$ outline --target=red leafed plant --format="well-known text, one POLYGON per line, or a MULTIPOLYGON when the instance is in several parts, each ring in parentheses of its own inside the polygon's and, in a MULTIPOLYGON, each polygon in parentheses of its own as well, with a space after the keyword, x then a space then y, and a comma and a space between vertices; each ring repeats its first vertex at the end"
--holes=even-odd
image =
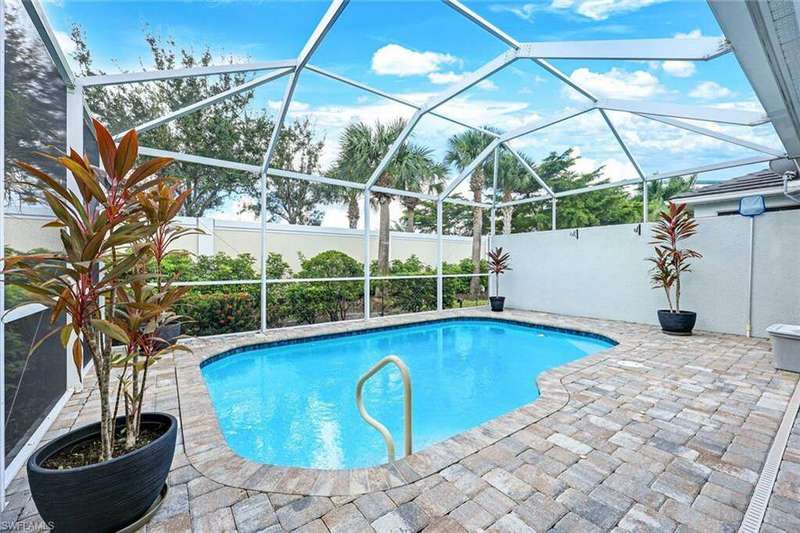
POLYGON ((655 256, 647 259, 654 264, 651 270, 651 287, 656 288, 664 288, 670 311, 676 313, 680 313, 681 281, 681 274, 691 271, 690 259, 703 257, 699 252, 686 248, 681 247, 683 241, 697 234, 697 225, 693 216, 687 209, 686 204, 677 204, 669 201, 666 209, 659 214, 659 218, 652 229, 652 239, 649 244, 655 245, 654 250, 655 256))
POLYGON ((140 433, 140 423, 148 370, 158 359, 169 353, 187 348, 164 342, 159 335, 165 326, 178 320, 171 307, 186 293, 187 287, 177 287, 161 275, 161 265, 169 247, 177 238, 197 231, 178 227, 172 222, 190 192, 179 191, 170 178, 157 174, 173 161, 167 158, 153 158, 138 164, 138 137, 135 131, 128 132, 117 145, 106 128, 94 121, 102 170, 93 167, 87 158, 72 150, 67 154, 51 158, 71 173, 77 185, 77 190, 66 187, 58 180, 27 163, 16 163, 35 179, 30 185, 40 191, 53 213, 53 219, 44 227, 58 228, 64 249, 60 252, 20 255, 6 258, 5 274, 14 274, 9 279, 50 310, 52 325, 66 313, 66 324, 52 332, 60 335, 64 347, 71 346, 74 363, 80 375, 86 355, 92 359, 100 398, 100 429, 101 445, 98 460, 103 461, 135 449, 140 433), (120 368, 116 405, 111 406, 112 367, 120 368), (120 403, 124 406, 125 424, 121 431, 114 426, 120 403))
POLYGON ((511 270, 510 265, 510 253, 506 252, 504 254, 502 246, 488 251, 488 264, 489 272, 495 275, 495 290, 496 296, 499 296, 499 281, 500 275, 511 270))

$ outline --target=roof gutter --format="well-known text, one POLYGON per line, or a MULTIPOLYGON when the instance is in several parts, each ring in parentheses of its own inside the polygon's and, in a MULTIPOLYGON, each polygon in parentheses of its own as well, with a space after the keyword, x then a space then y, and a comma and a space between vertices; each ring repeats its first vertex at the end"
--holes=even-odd
POLYGON ((682 203, 690 204, 709 203, 736 200, 748 196, 761 195, 768 197, 782 196, 787 192, 800 192, 800 183, 790 186, 787 180, 784 186, 773 187, 738 191, 727 193, 700 195, 685 197, 676 197, 672 199, 682 203))

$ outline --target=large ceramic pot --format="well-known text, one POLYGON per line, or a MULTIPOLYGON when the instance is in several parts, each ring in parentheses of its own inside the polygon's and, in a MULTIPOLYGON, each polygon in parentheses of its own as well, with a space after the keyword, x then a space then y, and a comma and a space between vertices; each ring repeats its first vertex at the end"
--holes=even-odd
MULTIPOLYGON (((158 428, 164 431, 159 437, 145 446, 125 455, 98 464, 61 470, 44 468, 40 466, 57 452, 81 442, 99 438, 99 422, 70 432, 52 441, 34 453, 28 460, 27 467, 30 489, 37 508, 43 520, 55 531, 74 532, 115 532, 125 528, 143 517, 159 497, 174 456, 178 423, 173 416, 163 413, 143 413, 142 427, 158 428)), ((117 426, 124 424, 124 417, 117 418, 117 426)))
POLYGON ((498 312, 502 312, 504 309, 504 305, 505 297, 494 296, 490 298, 491 311, 498 312))
POLYGON ((180 322, 176 322, 163 326, 159 327, 156 332, 156 336, 162 339, 169 345, 175 344, 182 331, 181 324, 180 322))
POLYGON ((687 311, 673 312, 663 309, 658 311, 658 316, 660 324, 664 333, 672 335, 685 336, 691 335, 696 322, 697 316, 695 312, 687 311))

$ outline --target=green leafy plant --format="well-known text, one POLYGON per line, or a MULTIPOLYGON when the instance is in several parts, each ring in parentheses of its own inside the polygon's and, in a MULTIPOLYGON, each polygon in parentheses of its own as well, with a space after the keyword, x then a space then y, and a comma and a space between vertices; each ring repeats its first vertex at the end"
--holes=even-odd
MULTIPOLYGON (((405 312, 417 312, 436 309, 436 278, 402 278, 375 282, 384 283, 387 289, 387 297, 390 301, 390 306, 405 312)), ((416 255, 412 255, 405 260, 396 259, 392 261, 390 271, 392 276, 406 276, 421 275, 432 276, 436 273, 434 269, 423 263, 416 255)))
POLYGON ((666 209, 659 214, 658 220, 653 227, 650 244, 654 245, 654 257, 647 258, 653 265, 650 270, 651 278, 651 285, 654 289, 662 288, 665 292, 670 312, 680 313, 681 283, 681 274, 691 271, 691 259, 703 257, 699 252, 686 248, 681 248, 683 241, 697 234, 697 225, 693 216, 687 209, 686 204, 677 204, 669 201, 666 209))
MULTIPOLYGON (((326 315, 330 321, 345 320, 353 306, 362 297, 363 285, 361 281, 334 281, 320 282, 312 281, 310 282, 293 283, 286 290, 286 300, 291 316, 299 322, 313 323, 319 315, 326 315)), ((363 265, 346 254, 332 249, 321 253, 309 259, 301 259, 302 270, 296 274, 296 278, 344 278, 359 277, 363 275, 363 265)))
POLYGON ((208 293, 188 293, 176 308, 180 314, 190 318, 183 324, 187 334, 201 336, 243 332, 258 330, 260 323, 260 301, 258 290, 250 292, 229 292, 228 287, 224 287, 225 291, 220 291, 208 293))
POLYGON ((76 151, 50 158, 73 175, 78 191, 70 190, 48 174, 27 163, 17 162, 17 166, 34 178, 30 185, 41 193, 55 217, 44 226, 58 229, 64 251, 23 254, 6 258, 8 279, 50 310, 51 327, 66 313, 65 325, 54 328, 51 334, 59 334, 63 345, 71 347, 73 359, 80 375, 86 349, 93 362, 100 399, 100 429, 101 449, 97 460, 104 461, 135 448, 139 436, 140 420, 149 367, 167 354, 187 349, 179 344, 169 345, 159 337, 161 328, 178 319, 171 310, 188 289, 174 286, 162 273, 162 267, 175 240, 197 230, 182 229, 172 223, 190 193, 170 184, 173 180, 157 175, 173 161, 168 158, 152 158, 138 165, 138 138, 135 131, 128 132, 117 145, 106 128, 95 120, 94 125, 102 167, 101 172, 76 151), (125 411, 124 443, 117 442, 116 415, 121 400, 125 411), (111 407, 111 367, 121 368, 117 389, 117 403, 111 407), (148 271, 148 264, 155 263, 155 272, 148 271))
POLYGON ((504 254, 502 247, 498 247, 488 252, 488 262, 489 272, 495 275, 495 296, 499 296, 499 282, 500 276, 506 272, 511 270, 510 265, 510 253, 506 252, 504 254))

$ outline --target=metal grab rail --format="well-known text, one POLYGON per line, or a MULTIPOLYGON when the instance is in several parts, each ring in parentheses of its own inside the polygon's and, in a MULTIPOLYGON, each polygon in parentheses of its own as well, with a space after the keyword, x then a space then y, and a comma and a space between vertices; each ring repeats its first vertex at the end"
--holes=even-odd
POLYGON ((387 447, 388 462, 393 462, 395 458, 395 448, 394 441, 389 431, 385 426, 368 414, 363 404, 362 392, 365 382, 386 365, 394 363, 400 371, 404 384, 404 411, 405 455, 410 455, 412 451, 412 387, 410 375, 406 365, 398 356, 390 355, 383 358, 360 378, 356 387, 356 403, 360 414, 365 421, 382 434, 387 447))

